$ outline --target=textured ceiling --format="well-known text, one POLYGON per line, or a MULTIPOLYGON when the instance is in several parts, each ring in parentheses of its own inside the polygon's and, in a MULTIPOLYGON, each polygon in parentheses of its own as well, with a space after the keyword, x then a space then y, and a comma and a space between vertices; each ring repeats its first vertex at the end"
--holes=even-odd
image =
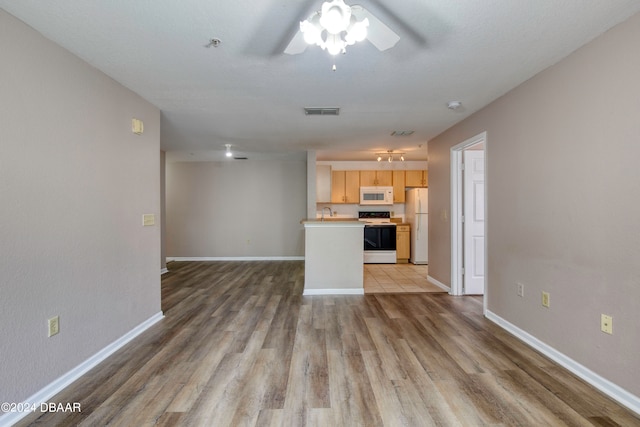
POLYGON ((639 0, 508 0, 462 1, 440 0, 357 1, 402 36, 396 47, 380 53, 368 41, 347 48, 346 54, 334 58, 317 47, 308 47, 304 53, 292 56, 281 53, 297 29, 298 22, 320 7, 322 1, 268 0, 205 1, 201 0, 120 0, 98 1, 74 0, 0 0, 1 7, 162 109, 162 148, 169 151, 184 151, 214 159, 228 143, 240 154, 261 156, 317 150, 319 159, 372 160, 374 152, 392 149, 406 151, 408 160, 425 160, 427 141, 640 10, 639 0), (302 107, 340 107, 339 117, 305 117, 302 107), (447 110, 446 103, 452 100, 462 101, 464 107, 456 111, 447 110), (393 130, 414 130, 410 137, 391 137, 393 130), (205 48, 211 37, 223 41, 218 48, 205 48))

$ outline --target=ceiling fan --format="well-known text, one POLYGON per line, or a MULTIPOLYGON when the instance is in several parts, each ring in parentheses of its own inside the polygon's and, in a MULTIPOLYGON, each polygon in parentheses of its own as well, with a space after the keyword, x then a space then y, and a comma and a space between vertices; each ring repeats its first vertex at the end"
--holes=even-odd
POLYGON ((381 51, 391 48, 399 41, 400 37, 386 25, 367 10, 360 5, 347 6, 343 0, 332 0, 323 3, 320 10, 313 13, 304 21, 300 22, 300 28, 283 52, 292 55, 302 53, 308 45, 317 45, 326 50, 332 55, 346 52, 346 47, 366 39, 381 51))

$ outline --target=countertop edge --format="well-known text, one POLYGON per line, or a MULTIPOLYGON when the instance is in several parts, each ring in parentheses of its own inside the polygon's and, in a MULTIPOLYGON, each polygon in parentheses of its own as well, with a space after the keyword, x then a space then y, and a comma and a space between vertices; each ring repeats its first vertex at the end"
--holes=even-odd
POLYGON ((364 228, 364 222, 358 221, 349 220, 343 221, 326 221, 308 220, 304 220, 300 222, 306 227, 345 227, 364 228))

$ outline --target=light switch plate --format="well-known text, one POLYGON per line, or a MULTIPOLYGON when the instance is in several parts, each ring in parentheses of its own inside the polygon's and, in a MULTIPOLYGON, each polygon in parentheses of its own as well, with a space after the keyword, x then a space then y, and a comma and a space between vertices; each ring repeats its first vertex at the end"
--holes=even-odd
POLYGON ((613 333, 613 329, 612 320, 613 322, 612 316, 607 315, 605 314, 601 314, 601 331, 608 334, 612 334, 613 333))
POLYGON ((47 323, 48 331, 48 337, 51 337, 59 333, 59 316, 55 316, 55 317, 48 319, 47 323))
POLYGON ((547 292, 543 291, 542 294, 542 305, 547 308, 550 308, 550 294, 547 292))
POLYGON ((155 215, 153 214, 143 214, 143 226, 153 226, 155 223, 155 215))
POLYGON ((142 120, 134 118, 132 120, 132 132, 135 134, 140 135, 142 134, 144 130, 144 126, 142 120))

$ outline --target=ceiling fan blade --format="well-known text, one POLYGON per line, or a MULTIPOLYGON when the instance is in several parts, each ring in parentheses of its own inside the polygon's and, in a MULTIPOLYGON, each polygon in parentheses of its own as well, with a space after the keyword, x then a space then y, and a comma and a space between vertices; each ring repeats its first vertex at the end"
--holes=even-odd
POLYGON ((293 55, 302 53, 308 45, 304 39, 303 33, 299 29, 290 42, 287 46, 284 51, 285 54, 293 55))
POLYGON ((360 5, 353 5, 351 8, 352 13, 359 21, 365 18, 368 18, 369 24, 367 35, 367 39, 378 49, 382 51, 392 48, 400 39, 399 35, 392 30, 385 24, 372 14, 360 5))

